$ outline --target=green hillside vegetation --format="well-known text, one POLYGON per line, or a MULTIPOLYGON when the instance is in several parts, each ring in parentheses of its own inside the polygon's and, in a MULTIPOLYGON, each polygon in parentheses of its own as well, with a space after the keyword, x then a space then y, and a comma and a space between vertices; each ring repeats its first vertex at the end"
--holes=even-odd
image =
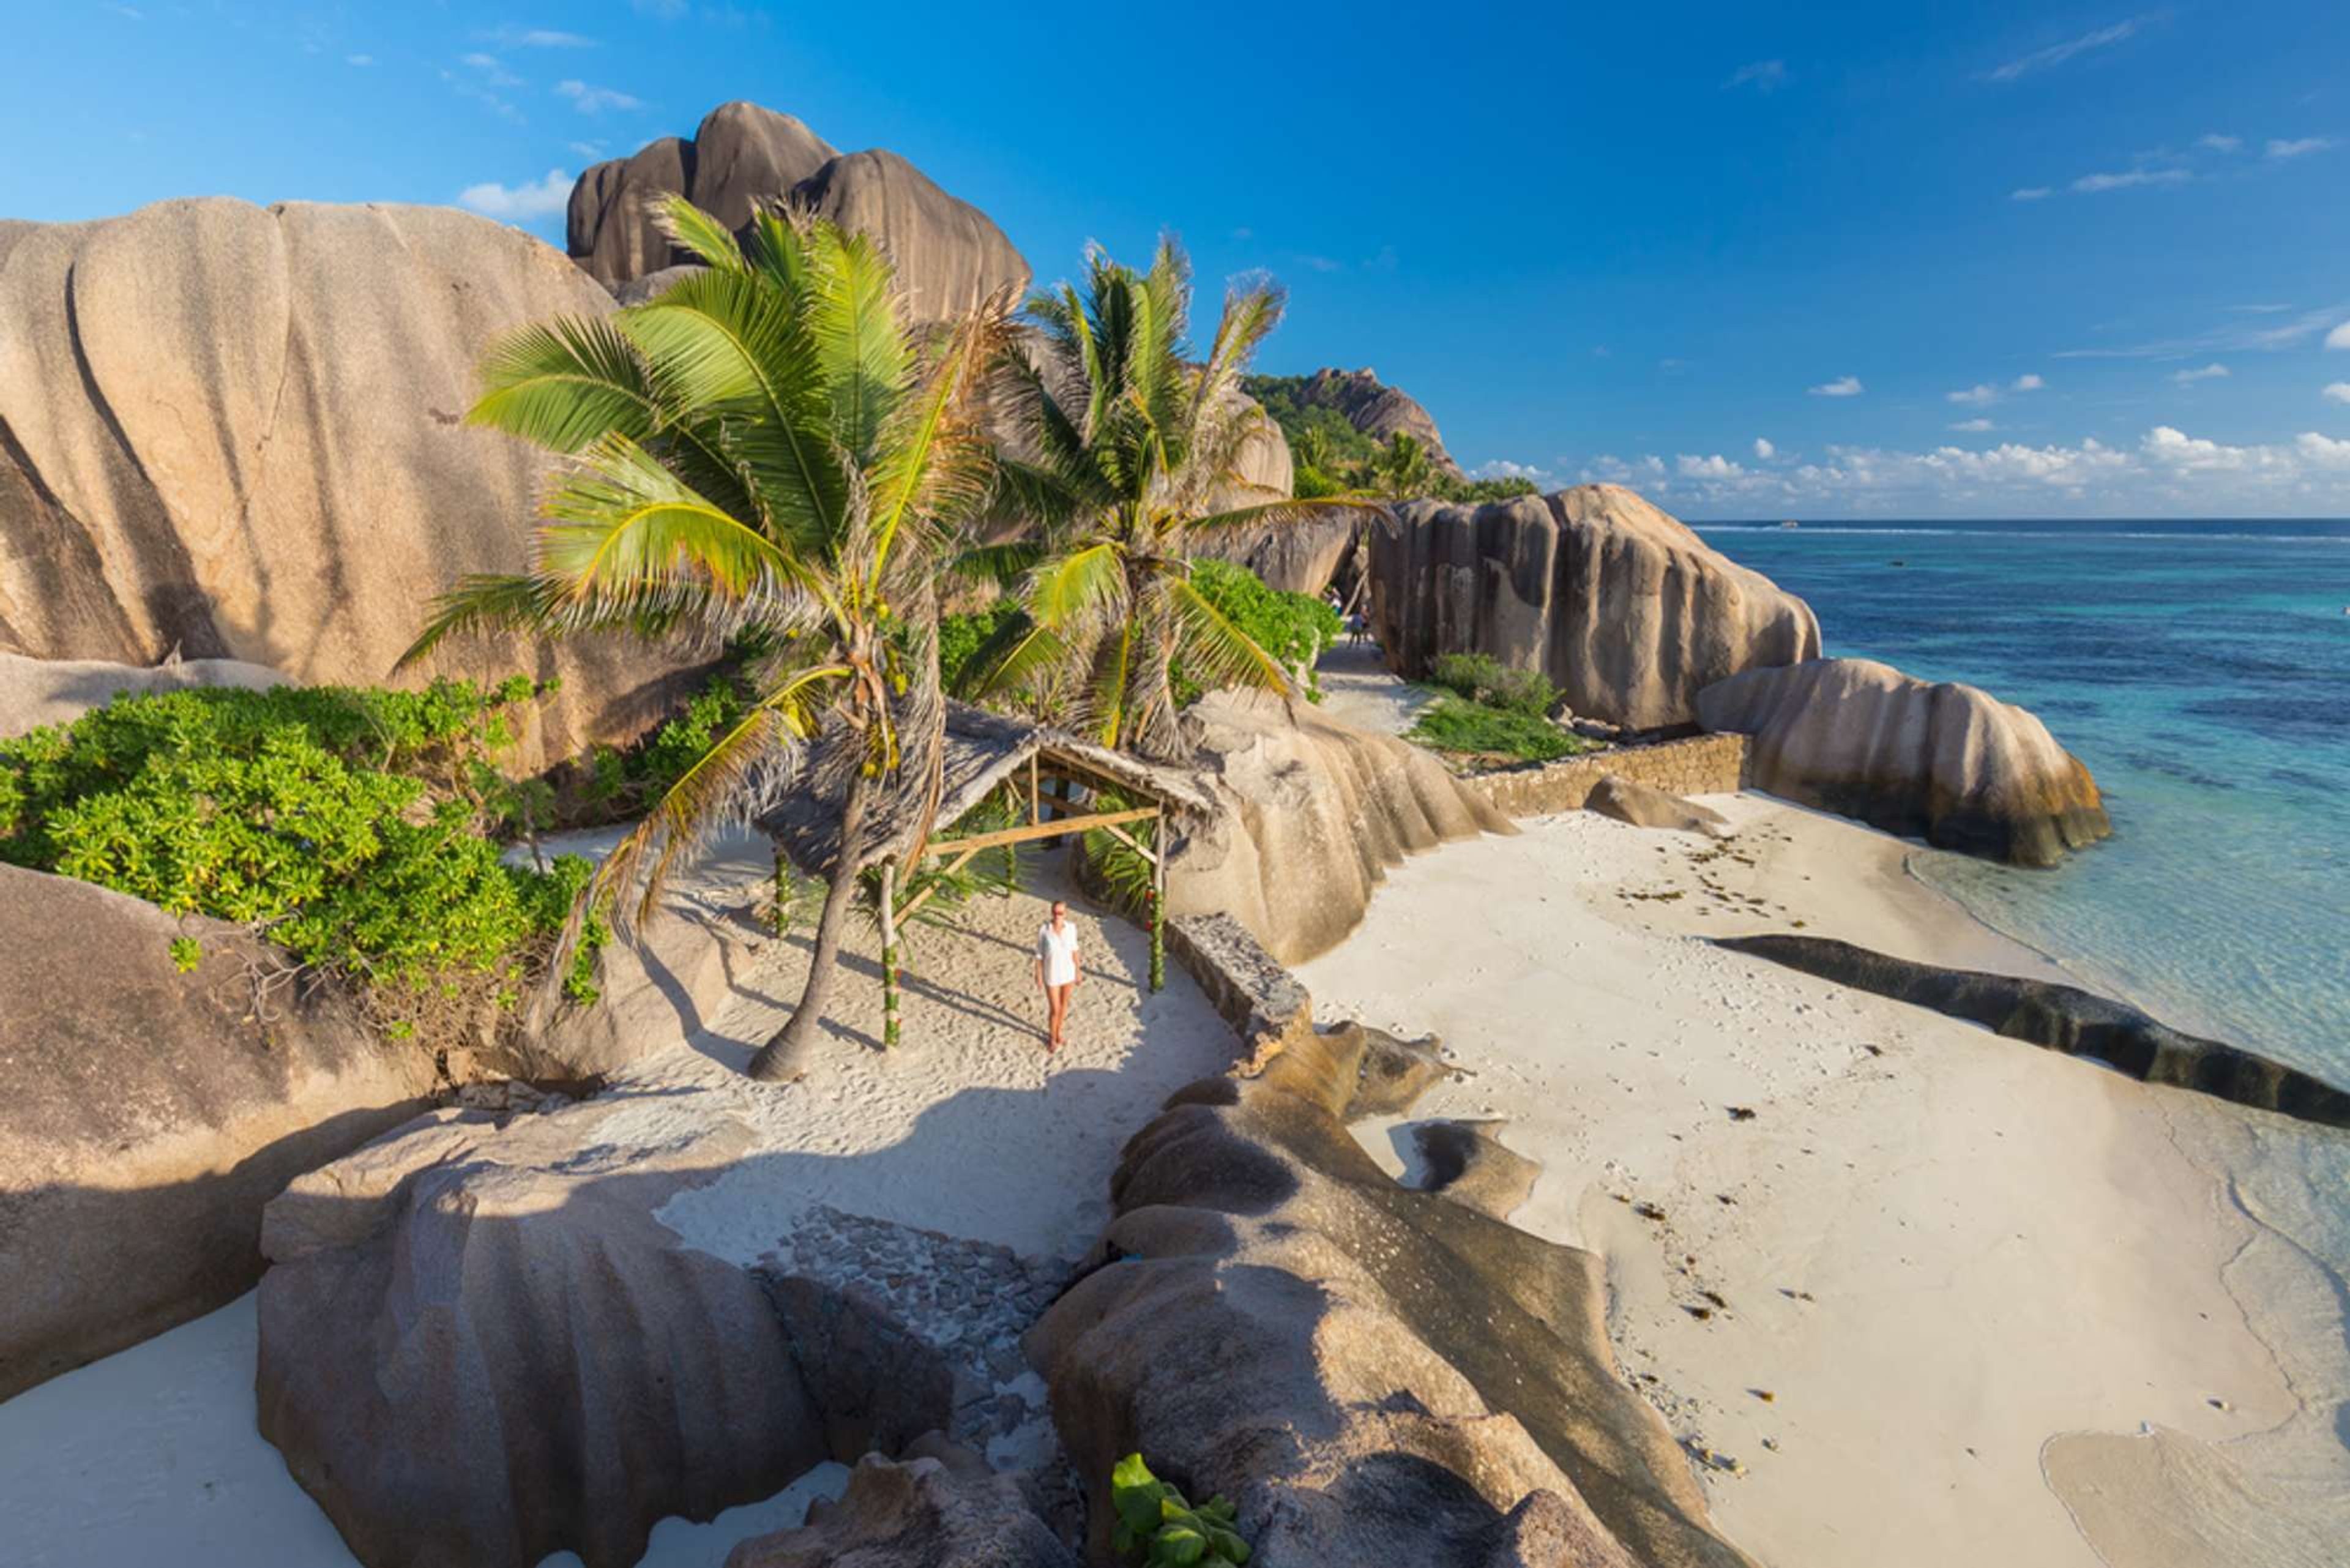
POLYGON ((1290 446, 1295 470, 1295 492, 1301 499, 1367 491, 1401 499, 1430 497, 1450 502, 1477 504, 1536 493, 1536 485, 1523 478, 1461 480, 1432 469, 1419 442, 1400 431, 1384 444, 1357 430, 1336 410, 1298 401, 1307 377, 1253 375, 1243 379, 1243 387, 1277 421, 1290 446))

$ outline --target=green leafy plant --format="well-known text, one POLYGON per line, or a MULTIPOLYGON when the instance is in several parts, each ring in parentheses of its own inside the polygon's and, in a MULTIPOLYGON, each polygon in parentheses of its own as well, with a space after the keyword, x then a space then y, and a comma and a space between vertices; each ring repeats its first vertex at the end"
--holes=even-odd
POLYGON ((1422 711, 1405 738, 1434 750, 1471 756, 1499 757, 1525 762, 1546 762, 1591 749, 1589 743, 1536 713, 1487 706, 1447 695, 1422 711))
MULTIPOLYGON (((1271 588, 1245 566, 1211 557, 1193 561, 1191 578, 1201 596, 1242 632, 1287 669, 1297 673, 1309 701, 1322 701, 1315 662, 1344 629, 1338 612, 1315 596, 1271 588)), ((1201 694, 1201 685, 1193 681, 1179 658, 1172 673, 1177 705, 1187 706, 1201 694)))
POLYGON ((1430 682, 1470 701, 1490 708, 1544 718, 1558 705, 1561 693, 1541 670, 1506 666, 1490 656, 1474 653, 1451 653, 1438 657, 1430 682))
MULTIPOLYGON (((200 914, 246 924, 288 951, 298 963, 355 982, 380 1021, 455 1026, 457 1014, 519 994, 538 973, 593 868, 574 856, 541 870, 504 866, 490 833, 509 821, 515 799, 498 780, 494 758, 513 742, 515 711, 535 693, 525 679, 489 688, 444 680, 417 693, 347 688, 203 689, 120 698, 73 722, 0 742, 0 860, 77 877, 142 898, 174 915, 200 914)), ((608 934, 600 917, 588 918, 565 987, 575 1002, 593 1001, 593 956, 608 934)), ((184 937, 172 946, 175 963, 199 950, 184 937)))
POLYGON ((1236 1507, 1222 1495, 1194 1508, 1175 1487, 1154 1477, 1139 1452, 1117 1463, 1112 1472, 1112 1500, 1118 1521, 1113 1532, 1113 1548, 1129 1560, 1154 1568, 1187 1568, 1205 1564, 1245 1564, 1252 1549, 1234 1529, 1236 1507))
POLYGON ((172 939, 168 947, 169 956, 180 973, 191 973, 201 965, 203 956, 202 945, 197 940, 184 936, 172 939))
POLYGON ((1538 493, 1534 482, 1521 476, 1482 479, 1461 479, 1409 452, 1399 453, 1392 440, 1386 445, 1359 431, 1333 408, 1301 402, 1308 377, 1253 375, 1243 379, 1243 389, 1280 426, 1290 446, 1295 469, 1294 492, 1301 500, 1371 489, 1401 498, 1428 497, 1455 503, 1482 504, 1538 493))

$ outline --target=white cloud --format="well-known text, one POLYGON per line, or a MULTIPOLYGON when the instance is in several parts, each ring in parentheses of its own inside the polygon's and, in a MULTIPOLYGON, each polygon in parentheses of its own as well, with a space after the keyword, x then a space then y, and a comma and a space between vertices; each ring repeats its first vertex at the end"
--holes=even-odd
POLYGON ((2273 160, 2287 160, 2300 157, 2331 149, 2335 143, 2331 138, 2310 137, 2294 140, 2271 140, 2266 144, 2265 156, 2273 160))
POLYGON ((2075 192, 2090 193, 2144 187, 2175 184, 2192 181, 2192 172, 2184 169, 2170 168, 2167 169, 2137 169, 2113 173, 2099 172, 2083 176, 2072 182, 2070 188, 2075 192))
POLYGON ((2342 320, 2345 307, 2339 305, 2305 313, 2273 327, 2235 324, 2199 333, 2125 346, 2067 349, 2055 353, 2055 358, 2187 358, 2218 353, 2251 351, 2271 352, 2296 347, 2313 335, 2325 331, 2329 323, 2343 322, 2328 340, 2328 347, 2350 348, 2350 322, 2342 320))
POLYGON ((1995 428, 1993 421, 1987 417, 1978 417, 1955 423, 1947 428, 1954 431, 1977 432, 1990 431, 1995 428))
POLYGON ((1757 437, 1752 443, 1752 451, 1755 457, 1762 461, 1772 461, 1777 454, 1773 443, 1766 438, 1757 437))
POLYGON ((2034 202, 2046 199, 2054 193, 2052 188, 2044 186, 2038 186, 2016 189, 2011 192, 2011 199, 2019 202, 2034 202))
POLYGON ((605 153, 605 144, 599 141, 574 140, 567 144, 570 151, 585 160, 595 161, 602 159, 605 153))
POLYGON ((1552 483, 1554 477, 1551 472, 1539 466, 1504 459, 1495 459, 1481 464, 1471 472, 1471 478, 1482 479, 1519 478, 1547 487, 1552 483))
POLYGON ((2303 432, 2296 438, 2295 450, 2300 457, 2316 466, 2324 469, 2350 469, 2350 441, 2329 438, 2317 432, 2303 432))
POLYGON ((1989 79, 1995 82, 2012 82, 2025 76, 2063 64, 2078 56, 2118 43, 2133 36, 2147 18, 2140 16, 2033 52, 2008 62, 1986 73, 1989 79))
POLYGON ((2198 369, 2186 369, 2174 372, 2169 378, 2174 383, 2183 387, 2200 381, 2228 378, 2230 374, 2227 366, 2214 362, 2198 369))
POLYGON ((2350 382, 2337 381, 2327 385, 2321 390, 2321 396, 2327 400, 2345 404, 2350 404, 2350 382))
POLYGON ((512 47, 551 48, 586 48, 598 47, 595 39, 572 32, 545 28, 525 28, 505 25, 484 36, 502 45, 512 47))
POLYGON ((1715 480, 1735 480, 1744 478, 1749 471, 1740 464, 1716 453, 1702 457, 1688 454, 1681 454, 1676 457, 1675 471, 1682 478, 1715 480))
POLYGON ((2046 384, 2043 379, 2036 373, 2025 373, 2016 378, 2011 384, 2011 389, 2015 392, 2027 392, 2044 389, 2046 384))
POLYGON ((1861 395, 1865 389, 1857 376, 1846 375, 1828 382, 1808 388, 1810 395, 1835 398, 1846 398, 1861 395))
POLYGON ((1988 384, 1978 384, 1970 388, 1947 393, 1947 400, 1956 404, 1980 406, 1987 405, 1996 400, 1999 395, 1997 389, 1988 384))
POLYGON ((620 90, 591 86, 577 79, 567 79, 557 83, 554 90, 559 96, 570 99, 580 113, 595 115, 608 109, 633 109, 643 107, 641 100, 620 90))
POLYGON ((364 54, 351 54, 345 57, 347 64, 358 67, 371 67, 374 63, 373 57, 364 54))
POLYGON ((2241 138, 2232 135, 2211 133, 2199 138, 2196 146, 2201 149, 2224 153, 2232 153, 2241 150, 2243 144, 2241 138))
POLYGON ((2350 349, 2350 320, 2345 320, 2327 333, 2324 345, 2326 349, 2350 349))
POLYGON ((1783 60, 1774 58, 1749 63, 1739 67, 1722 85, 1726 89, 1751 85, 1766 93, 1784 85, 1789 78, 1783 60))
POLYGON ((572 177, 562 169, 552 169, 539 181, 509 187, 492 182, 469 186, 457 197, 460 204, 483 214, 509 222, 525 222, 566 211, 573 182, 572 177))

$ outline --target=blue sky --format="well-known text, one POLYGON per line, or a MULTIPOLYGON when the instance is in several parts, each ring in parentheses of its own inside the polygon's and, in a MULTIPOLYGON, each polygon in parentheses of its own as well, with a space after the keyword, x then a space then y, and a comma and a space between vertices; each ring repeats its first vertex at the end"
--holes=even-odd
POLYGON ((1371 367, 1428 404, 1465 464, 1555 482, 1621 478, 1685 516, 2350 514, 2350 13, 2342 0, 2263 4, 1495 7, 1191 6, 1178 27, 1145 7, 806 6, 654 0, 528 6, 93 2, 42 4, 14 22, 0 216, 85 219, 173 195, 472 203, 561 244, 561 197, 584 164, 691 128, 712 105, 743 97, 796 115, 841 148, 891 147, 993 215, 1045 279, 1067 274, 1089 237, 1139 258, 1162 226, 1184 236, 1205 285, 1261 266, 1290 286, 1293 306, 1263 368, 1371 367))

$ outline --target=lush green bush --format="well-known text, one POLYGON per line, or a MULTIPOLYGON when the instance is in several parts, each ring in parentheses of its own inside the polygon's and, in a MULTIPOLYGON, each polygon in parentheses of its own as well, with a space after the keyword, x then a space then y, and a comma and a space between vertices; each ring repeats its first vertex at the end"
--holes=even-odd
MULTIPOLYGON (((1246 566, 1212 558, 1199 558, 1192 563, 1192 582, 1210 603, 1285 669, 1302 674, 1308 701, 1319 702, 1322 696, 1315 666, 1320 656, 1340 635, 1344 625, 1337 612, 1315 596, 1270 588, 1246 566)), ((1202 693, 1178 668, 1173 675, 1178 705, 1187 706, 1202 693)))
POLYGON ((1406 738, 1435 750, 1476 756, 1497 756, 1528 762, 1549 761, 1589 749, 1588 743, 1537 713, 1492 707, 1447 695, 1422 711, 1406 738))
POLYGON ((1188 1504, 1179 1490, 1153 1476, 1138 1452, 1118 1462, 1112 1471, 1112 1502, 1118 1520, 1113 1531, 1113 1548, 1120 1553, 1150 1568, 1188 1568, 1191 1565, 1245 1564, 1252 1550, 1233 1529, 1236 1507, 1221 1495, 1195 1508, 1188 1504))
MULTIPOLYGON (((531 826, 536 797, 497 771, 520 708, 537 693, 520 678, 491 689, 444 680, 420 692, 285 687, 264 692, 210 688, 121 698, 65 725, 0 742, 0 859, 96 883, 145 899, 173 914, 202 914, 254 927, 301 961, 359 981, 387 1020, 412 1020, 436 1002, 489 999, 510 1009, 547 958, 593 868, 571 856, 543 872, 502 865, 494 834, 531 826)), ((574 1001, 594 1001, 593 954, 607 936, 600 920, 588 921, 566 983, 574 1001)))
POLYGON ((946 615, 940 618, 938 634, 941 676, 943 688, 950 692, 961 691, 967 669, 977 651, 1013 622, 1024 619, 1018 601, 1005 597, 980 611, 946 615))
POLYGON ((666 794, 718 738, 743 720, 750 706, 743 686, 729 673, 714 673, 683 710, 627 750, 599 743, 587 756, 584 808, 561 813, 564 826, 614 820, 641 814, 666 794))
POLYGON ((1558 703, 1560 692, 1541 670, 1506 666, 1486 654, 1451 653, 1438 657, 1430 682, 1470 701, 1491 708, 1539 717, 1546 717, 1558 703))
MULTIPOLYGON (((1357 429, 1335 410, 1297 401, 1307 377, 1259 375, 1244 378, 1243 388, 1280 426, 1288 443, 1295 466, 1294 493, 1305 499, 1351 492, 1392 491, 1380 471, 1394 456, 1392 449, 1357 429)), ((1450 502, 1481 504, 1538 493, 1536 484, 1523 477, 1467 480, 1432 470, 1404 486, 1406 499, 1425 496, 1450 502)))

